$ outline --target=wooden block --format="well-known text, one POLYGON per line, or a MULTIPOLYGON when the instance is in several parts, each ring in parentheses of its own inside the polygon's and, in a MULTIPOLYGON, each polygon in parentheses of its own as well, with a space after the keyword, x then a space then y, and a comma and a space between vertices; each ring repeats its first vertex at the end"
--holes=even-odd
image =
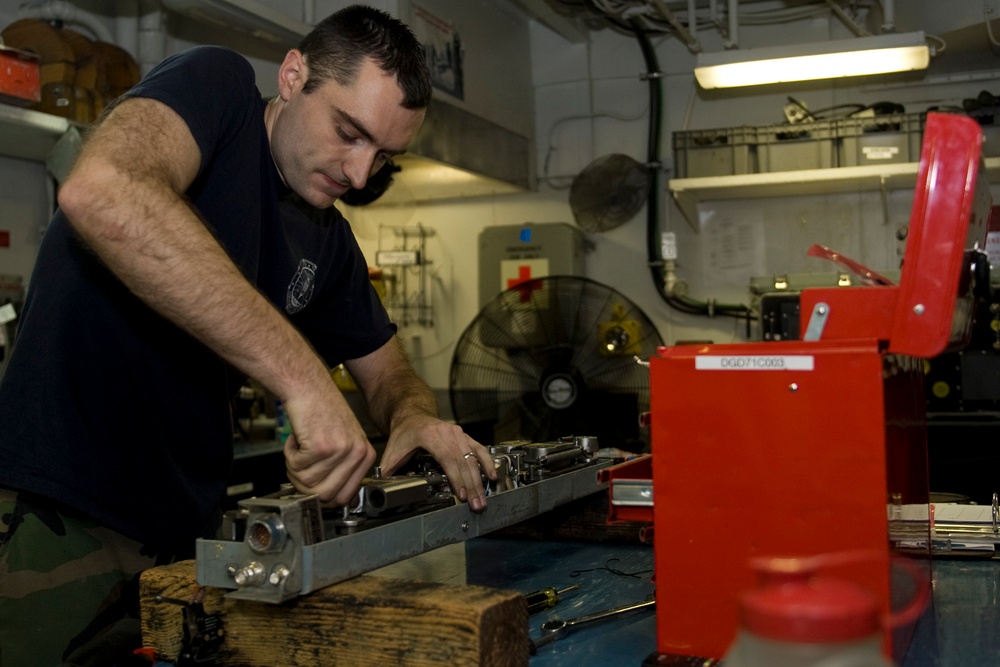
MULTIPOLYGON (((526 599, 519 593, 478 586, 462 586, 362 576, 279 605, 226 599, 222 589, 204 589, 204 607, 207 614, 220 614, 226 636, 217 664, 250 667, 293 667, 383 665, 414 666, 467 665, 526 666, 528 662, 528 616, 526 599)), ((176 660, 183 637, 181 606, 156 600, 157 596, 188 600, 198 591, 194 560, 144 571, 140 584, 141 621, 144 646, 154 648, 161 659, 176 660)))

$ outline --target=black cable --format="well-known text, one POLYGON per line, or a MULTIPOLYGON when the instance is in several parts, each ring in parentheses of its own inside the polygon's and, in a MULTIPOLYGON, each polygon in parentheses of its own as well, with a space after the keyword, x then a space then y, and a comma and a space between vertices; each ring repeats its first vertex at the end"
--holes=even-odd
POLYGON ((659 176, 661 165, 659 152, 662 130, 662 75, 655 51, 646 31, 638 20, 634 18, 629 21, 640 46, 646 64, 650 98, 647 152, 647 163, 649 186, 647 210, 647 230, 646 239, 648 263, 657 292, 668 305, 681 312, 694 315, 725 316, 743 319, 753 317, 750 308, 742 305, 705 303, 667 292, 664 286, 664 270, 659 248, 658 220, 660 199, 659 176))
POLYGON ((615 575, 636 578, 640 578, 640 575, 649 573, 655 570, 643 570, 631 572, 627 572, 616 568, 611 567, 611 563, 619 561, 619 558, 611 558, 606 561, 605 565, 601 567, 576 570, 570 571, 569 576, 574 578, 579 576, 584 573, 596 571, 608 571, 615 575))

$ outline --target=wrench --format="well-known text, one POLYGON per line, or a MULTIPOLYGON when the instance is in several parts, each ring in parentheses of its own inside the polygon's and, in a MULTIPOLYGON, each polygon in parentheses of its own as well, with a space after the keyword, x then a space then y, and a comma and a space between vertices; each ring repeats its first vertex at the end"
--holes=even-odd
POLYGON ((555 619, 544 622, 541 626, 541 636, 533 640, 529 639, 529 654, 534 656, 539 648, 551 642, 564 637, 575 629, 601 621, 615 616, 655 606, 655 599, 651 596, 643 601, 579 617, 566 621, 555 619))

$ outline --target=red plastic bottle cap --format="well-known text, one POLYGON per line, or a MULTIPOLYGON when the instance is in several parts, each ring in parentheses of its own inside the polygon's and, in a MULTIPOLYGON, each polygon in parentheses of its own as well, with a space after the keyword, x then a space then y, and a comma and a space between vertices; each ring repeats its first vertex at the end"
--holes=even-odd
POLYGON ((744 595, 742 602, 744 628, 759 637, 780 641, 804 643, 831 643, 858 640, 880 633, 881 625, 878 604, 874 597, 862 588, 846 581, 813 577, 807 571, 793 575, 786 574, 744 595))

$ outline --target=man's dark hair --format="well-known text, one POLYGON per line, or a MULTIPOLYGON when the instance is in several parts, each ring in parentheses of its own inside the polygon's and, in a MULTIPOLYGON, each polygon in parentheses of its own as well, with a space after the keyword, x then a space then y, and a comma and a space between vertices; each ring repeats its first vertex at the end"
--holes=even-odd
POLYGON ((334 13, 315 26, 299 45, 299 50, 304 54, 310 73, 302 92, 309 93, 331 78, 342 85, 350 85, 354 81, 365 58, 370 58, 385 72, 394 75, 404 94, 403 107, 409 109, 425 109, 431 101, 431 82, 422 47, 410 29, 404 24, 387 13, 360 5, 352 5, 334 13))

